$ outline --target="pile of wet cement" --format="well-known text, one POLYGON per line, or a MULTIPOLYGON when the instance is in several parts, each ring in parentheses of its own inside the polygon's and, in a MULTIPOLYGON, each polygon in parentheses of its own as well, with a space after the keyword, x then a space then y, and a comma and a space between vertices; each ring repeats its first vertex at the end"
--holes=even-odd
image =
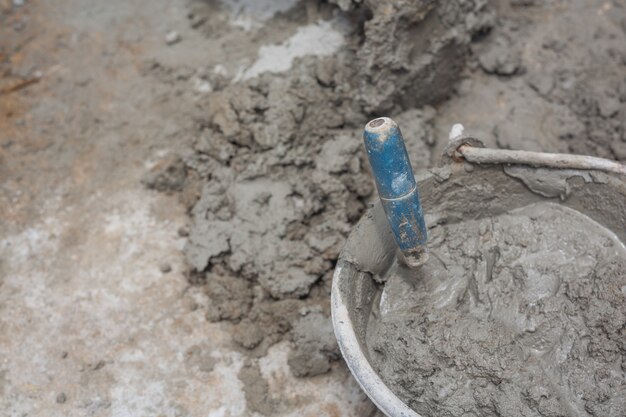
MULTIPOLYGON (((340 357, 329 320, 330 284, 337 256, 353 225, 363 213, 374 190, 361 142, 361 128, 375 111, 399 109, 401 101, 412 107, 449 94, 459 74, 472 34, 485 29, 491 15, 483 1, 461 0, 445 5, 398 1, 385 3, 398 11, 392 15, 363 7, 344 16, 353 27, 344 48, 332 57, 300 59, 289 73, 263 75, 226 86, 198 104, 205 115, 192 153, 185 157, 188 174, 185 194, 197 193, 198 199, 190 199, 192 222, 185 252, 194 282, 204 284, 211 302, 206 313, 210 321, 226 320, 235 323, 233 340, 251 356, 263 356, 269 346, 288 336, 296 346, 288 361, 295 376, 315 375, 329 371, 331 361, 340 357), (428 24, 436 41, 412 45, 408 38, 410 28, 428 24), (463 14, 471 10, 478 18, 468 23, 463 14), (429 91, 425 86, 436 82, 441 88, 429 91), (450 63, 450 71, 438 71, 438 67, 450 63), (431 93, 417 97, 414 88, 431 93)), ((408 147, 416 167, 428 166, 434 138, 429 123, 434 113, 431 107, 394 113, 409 141, 408 147)))
POLYGON ((394 392, 415 410, 425 416, 587 416, 620 417, 626 409, 626 249, 614 234, 578 212, 549 203, 539 203, 500 216, 435 227, 432 231, 429 244, 431 255, 428 264, 416 272, 397 265, 388 272, 380 300, 372 314, 367 336, 368 350, 377 371, 394 392))
MULTIPOLYGON (((298 58, 290 71, 236 82, 224 75, 186 68, 169 68, 155 61, 145 71, 172 86, 187 86, 191 76, 208 80, 214 91, 199 99, 180 102, 194 119, 194 147, 181 158, 167 161, 160 171, 146 177, 146 185, 164 190, 180 190, 192 217, 186 249, 191 283, 204 285, 209 299, 208 320, 234 322, 233 340, 252 357, 262 356, 274 342, 290 337, 296 346, 289 363, 296 375, 314 375, 328 371, 339 352, 332 342, 328 292, 336 259, 346 237, 374 194, 361 144, 362 126, 371 118, 384 114, 393 116, 402 128, 416 171, 432 165, 446 140, 433 134, 440 120, 449 120, 452 105, 475 92, 490 93, 498 107, 511 110, 497 120, 490 110, 483 121, 479 113, 453 120, 483 126, 499 147, 583 152, 626 158, 625 114, 626 80, 621 76, 626 60, 626 12, 619 2, 587 1, 562 2, 458 0, 448 2, 393 0, 371 2, 335 0, 341 12, 320 1, 321 16, 338 13, 348 27, 344 47, 332 56, 298 58), (452 97, 436 110, 430 106, 452 97), (309 339, 297 336, 312 328, 309 339)), ((212 10, 199 8, 190 13, 191 25, 214 37, 215 28, 227 29, 212 10)), ((302 18, 298 8, 271 19, 258 35, 273 39, 283 19, 302 18)))

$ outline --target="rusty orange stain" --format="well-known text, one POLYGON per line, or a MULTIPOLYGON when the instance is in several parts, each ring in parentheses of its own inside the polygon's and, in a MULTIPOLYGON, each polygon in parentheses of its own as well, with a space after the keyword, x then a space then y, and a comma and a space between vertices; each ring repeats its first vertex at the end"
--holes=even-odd
POLYGON ((322 406, 323 409, 326 413, 328 417, 340 417, 341 413, 336 403, 327 403, 322 406))

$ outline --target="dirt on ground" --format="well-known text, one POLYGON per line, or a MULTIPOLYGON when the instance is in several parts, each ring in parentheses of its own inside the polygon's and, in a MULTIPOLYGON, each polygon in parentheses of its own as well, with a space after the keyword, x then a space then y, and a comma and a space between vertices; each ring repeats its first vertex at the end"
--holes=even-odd
MULTIPOLYGON (((375 194, 361 142, 362 127, 371 118, 386 115, 400 123, 416 171, 437 164, 451 125, 460 121, 471 134, 496 147, 584 153, 626 160, 626 7, 620 0, 461 0, 447 1, 291 0, 271 1, 201 0, 159 1, 148 7, 130 2, 43 2, 1 1, 0 67, 1 159, 4 252, 0 278, 6 305, 16 310, 36 279, 30 259, 54 253, 58 264, 38 266, 50 270, 50 282, 63 282, 64 273, 106 293, 125 290, 124 280, 138 280, 150 261, 165 281, 149 281, 167 288, 171 297, 157 305, 158 293, 148 301, 129 289, 123 300, 134 307, 127 314, 151 322, 167 305, 194 335, 179 347, 200 381, 218 374, 235 387, 232 401, 212 398, 210 406, 185 396, 176 367, 165 377, 167 388, 152 388, 176 397, 179 408, 191 415, 203 407, 228 415, 305 413, 319 398, 327 415, 364 415, 374 409, 348 386, 343 403, 320 392, 308 398, 311 388, 350 380, 339 358, 329 318, 329 293, 333 269, 344 240, 375 194), (167 260, 147 248, 144 263, 116 257, 113 243, 108 258, 98 253, 97 243, 112 230, 137 232, 122 238, 132 250, 145 246, 142 239, 160 239, 171 253, 184 252, 184 259, 167 260), (110 284, 87 273, 82 263, 108 271, 106 264, 121 264, 110 284), (63 236, 60 248, 33 245, 56 234, 63 236), (115 224, 98 239, 88 231, 105 221, 115 224), (81 262, 69 260, 82 247, 81 262), (236 407, 241 395, 249 409, 236 407), (174 227, 173 236, 156 233, 174 227), (44 239, 28 230, 45 230, 44 239)), ((101 412, 124 401, 123 388, 105 395, 92 388, 80 395, 82 404, 101 412)), ((10 382, 0 386, 15 399, 24 397, 16 365, 7 369, 10 382)), ((109 378, 95 385, 109 388, 113 380, 131 382, 115 365, 118 356, 110 350, 109 378)), ((69 306, 73 289, 46 284, 45 289, 69 306)), ((17 354, 20 337, 12 337, 1 351, 6 358, 17 354)), ((93 309, 110 307, 118 295, 99 298, 93 309)), ((167 327, 162 334, 143 341, 149 345, 178 332, 167 327)), ((84 336, 85 352, 106 348, 84 336)), ((151 395, 138 395, 137 410, 151 402, 151 395)), ((35 399, 12 414, 43 406, 35 399)), ((12 329, 24 337, 39 337, 41 333, 12 329)), ((59 321, 72 335, 82 328, 59 321)), ((100 329, 106 316, 87 323, 100 329)), ((171 351, 155 353, 172 359, 171 351)))

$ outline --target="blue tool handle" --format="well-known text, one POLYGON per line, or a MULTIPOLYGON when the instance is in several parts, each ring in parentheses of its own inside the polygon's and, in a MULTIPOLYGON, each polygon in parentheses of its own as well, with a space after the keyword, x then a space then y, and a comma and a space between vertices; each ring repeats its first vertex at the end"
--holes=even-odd
POLYGON ((401 132, 398 126, 392 119, 384 117, 372 120, 366 125, 363 137, 365 146, 373 172, 380 199, 399 249, 407 256, 417 253, 424 253, 427 239, 427 232, 417 186, 401 132))

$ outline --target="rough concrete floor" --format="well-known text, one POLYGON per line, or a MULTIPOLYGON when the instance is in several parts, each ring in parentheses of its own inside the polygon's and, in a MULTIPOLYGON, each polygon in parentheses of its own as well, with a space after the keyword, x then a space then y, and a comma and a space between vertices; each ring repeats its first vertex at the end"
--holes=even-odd
MULTIPOLYGON (((149 166, 181 146, 175 96, 166 85, 141 75, 142 64, 153 58, 195 66, 219 64, 225 57, 219 39, 209 39, 190 29, 186 14, 188 3, 184 0, 143 2, 120 0, 25 1, 0 1, 0 70, 0 84, 0 416, 253 416, 247 409, 243 386, 237 376, 245 359, 231 348, 230 336, 220 324, 208 324, 198 304, 206 300, 188 285, 180 252, 184 240, 177 231, 187 220, 178 198, 145 190, 139 180, 149 166), (186 47, 170 48, 165 41, 167 32, 177 29, 186 47)), ((361 416, 376 413, 341 362, 326 376, 296 380, 290 375, 286 362, 289 345, 283 342, 271 348, 268 355, 260 360, 261 373, 272 397, 290 398, 288 416, 361 416)))

